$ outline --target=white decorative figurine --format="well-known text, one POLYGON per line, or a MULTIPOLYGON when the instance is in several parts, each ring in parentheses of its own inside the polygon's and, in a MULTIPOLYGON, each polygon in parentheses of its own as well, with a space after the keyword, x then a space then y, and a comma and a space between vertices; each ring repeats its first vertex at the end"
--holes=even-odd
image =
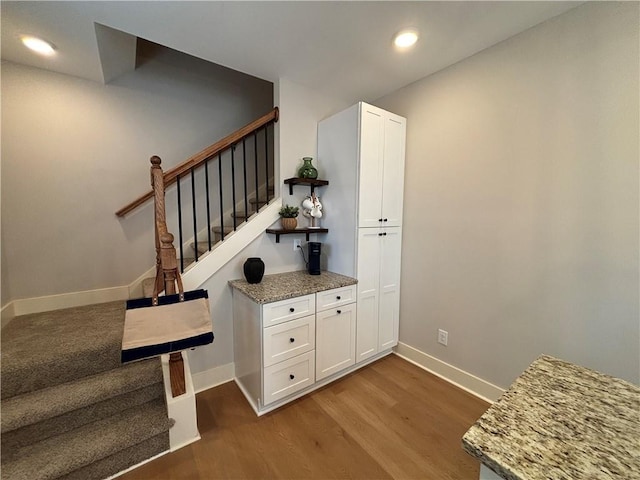
POLYGON ((312 195, 306 197, 302 204, 303 212, 303 216, 311 218, 311 224, 309 228, 320 228, 319 225, 316 225, 316 219, 320 219, 323 215, 322 208, 323 208, 319 198, 313 192, 312 195))

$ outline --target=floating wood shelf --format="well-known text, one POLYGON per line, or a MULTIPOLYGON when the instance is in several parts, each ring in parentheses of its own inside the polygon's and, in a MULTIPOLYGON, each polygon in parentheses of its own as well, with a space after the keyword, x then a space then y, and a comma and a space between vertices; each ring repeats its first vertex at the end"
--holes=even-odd
POLYGON ((306 234, 306 241, 309 241, 309 235, 316 233, 328 233, 328 228, 300 228, 298 229, 289 230, 281 229, 267 229, 265 233, 276 234, 276 243, 279 243, 280 235, 295 234, 306 234))
POLYGON ((325 186, 330 183, 326 180, 314 179, 294 177, 283 180, 285 184, 289 185, 289 194, 292 195, 293 193, 293 185, 306 185, 310 186, 312 195, 316 186, 325 186))

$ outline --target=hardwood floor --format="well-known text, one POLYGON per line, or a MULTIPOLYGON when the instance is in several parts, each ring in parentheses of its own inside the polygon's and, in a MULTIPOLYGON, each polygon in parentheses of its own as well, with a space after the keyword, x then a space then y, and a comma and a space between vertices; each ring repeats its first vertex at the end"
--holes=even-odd
POLYGON ((262 417, 257 417, 233 381, 196 395, 199 425, 202 440, 162 457, 120 477, 124 480, 145 479, 394 479, 473 480, 478 478, 479 464, 461 449, 461 436, 490 405, 394 355, 390 355, 350 375, 262 417))

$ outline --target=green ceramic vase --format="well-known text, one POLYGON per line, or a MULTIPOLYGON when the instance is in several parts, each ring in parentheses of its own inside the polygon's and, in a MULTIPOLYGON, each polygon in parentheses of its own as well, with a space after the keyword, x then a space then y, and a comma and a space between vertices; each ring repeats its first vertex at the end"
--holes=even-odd
POLYGON ((298 177, 301 178, 316 179, 318 175, 317 169, 312 165, 312 157, 303 157, 303 165, 299 168, 298 173, 298 177))

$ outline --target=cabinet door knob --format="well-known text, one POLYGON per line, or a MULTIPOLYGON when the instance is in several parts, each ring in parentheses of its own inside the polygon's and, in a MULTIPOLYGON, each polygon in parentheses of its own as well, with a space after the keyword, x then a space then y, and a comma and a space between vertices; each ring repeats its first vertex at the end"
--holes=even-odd
POLYGON ((289 311, 293 313, 295 310, 296 309, 292 307, 288 310, 291 310, 289 311))
POLYGON ((336 299, 339 300, 341 299, 341 296, 336 296, 336 299))
POLYGON ((386 236, 388 234, 385 232, 384 231, 383 236, 386 236))
POLYGON ((341 310, 337 310, 337 314, 341 314, 341 310))
POLYGON ((378 233, 378 236, 382 236, 384 234, 382 233, 378 233))
POLYGON ((295 338, 291 337, 290 339, 290 343, 294 343, 295 342, 295 338))
POLYGON ((289 376, 292 381, 295 377, 293 374, 290 374, 289 376))
POLYGON ((384 220, 381 218, 377 221, 381 222, 384 220))
POLYGON ((386 218, 384 218, 383 221, 386 222, 389 220, 386 218))

